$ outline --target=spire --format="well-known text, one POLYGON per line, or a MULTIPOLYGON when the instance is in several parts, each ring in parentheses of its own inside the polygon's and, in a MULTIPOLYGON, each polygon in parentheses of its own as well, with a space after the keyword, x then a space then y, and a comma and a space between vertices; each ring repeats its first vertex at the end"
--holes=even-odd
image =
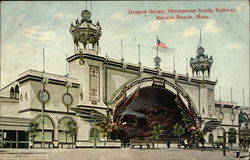
POLYGON ((198 48, 203 46, 200 44, 202 44, 201 37, 201 28, 200 31, 200 38, 198 46, 198 48))
POLYGON ((196 73, 196 77, 202 79, 207 78, 205 79, 209 79, 210 77, 210 70, 212 66, 213 62, 213 60, 212 56, 208 57, 208 56, 204 54, 205 50, 202 46, 201 31, 200 29, 200 34, 198 46, 197 50, 197 54, 194 58, 192 57, 190 61, 190 65, 192 69, 192 73, 194 78, 194 73, 196 73))

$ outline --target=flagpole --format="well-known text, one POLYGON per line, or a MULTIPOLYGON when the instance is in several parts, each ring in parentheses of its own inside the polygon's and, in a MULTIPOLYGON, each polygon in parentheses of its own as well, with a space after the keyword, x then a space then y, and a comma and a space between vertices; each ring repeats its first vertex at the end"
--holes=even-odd
POLYGON ((123 54, 123 42, 121 38, 121 60, 124 61, 123 54))
POLYGON ((45 58, 44 47, 43 50, 43 74, 45 71, 45 58))
POLYGON ((243 90, 243 103, 242 108, 244 108, 244 87, 243 90))
POLYGON ((67 53, 66 56, 66 77, 68 73, 68 69, 67 60, 67 53))
POLYGON ((140 56, 140 44, 138 44, 138 49, 139 59, 139 63, 137 64, 141 65, 140 56))
POLYGON ((186 75, 188 76, 189 75, 188 72, 188 60, 186 56, 186 75))
MULTIPOLYGON (((156 53, 157 58, 158 56, 158 42, 155 44, 157 44, 156 53)), ((156 34, 156 38, 158 41, 158 36, 156 34)))
POLYGON ((231 104, 233 102, 233 98, 232 91, 232 86, 231 88, 231 104))
POLYGON ((219 86, 219 93, 220 103, 221 101, 221 86, 219 86))
POLYGON ((175 67, 175 53, 173 53, 173 58, 174 70, 174 74, 176 72, 175 67))

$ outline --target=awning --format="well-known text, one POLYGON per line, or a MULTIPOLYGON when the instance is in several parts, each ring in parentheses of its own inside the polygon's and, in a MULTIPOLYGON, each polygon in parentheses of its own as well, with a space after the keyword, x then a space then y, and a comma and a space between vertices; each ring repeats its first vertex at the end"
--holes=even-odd
POLYGON ((133 110, 128 109, 123 112, 117 115, 125 116, 123 115, 130 115, 135 116, 141 118, 145 116, 145 114, 138 112, 137 112, 133 110))
POLYGON ((70 109, 76 112, 78 116, 79 116, 84 120, 88 121, 89 122, 97 122, 104 121, 106 119, 106 115, 102 113, 97 111, 98 110, 86 108, 80 107, 71 107, 70 109))

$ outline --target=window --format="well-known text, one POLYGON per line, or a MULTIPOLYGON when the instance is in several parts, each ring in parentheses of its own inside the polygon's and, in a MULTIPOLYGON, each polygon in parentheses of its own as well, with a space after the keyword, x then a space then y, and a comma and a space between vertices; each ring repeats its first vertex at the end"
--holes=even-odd
POLYGON ((58 139, 59 143, 62 142, 66 143, 70 143, 75 140, 75 136, 71 137, 71 136, 65 133, 65 130, 69 129, 68 128, 69 123, 73 121, 76 125, 76 122, 70 118, 66 117, 65 117, 61 119, 59 124, 58 131, 58 139))
POLYGON ((208 139, 209 143, 213 143, 214 141, 214 137, 212 133, 210 133, 208 139))
MULTIPOLYGON (((53 121, 49 117, 45 115, 44 118, 44 128, 45 142, 52 142, 53 140, 54 126, 53 121)), ((37 135, 34 140, 35 141, 40 141, 41 143, 42 139, 42 116, 40 116, 36 118, 35 121, 36 122, 39 124, 38 129, 37 135)))
POLYGON ((19 98, 19 86, 17 84, 15 87, 15 98, 19 98))
POLYGON ((45 90, 40 90, 38 93, 38 98, 40 102, 45 102, 45 103, 49 101, 50 97, 49 92, 45 90))
POLYGON ((14 98, 15 96, 15 92, 13 87, 11 87, 10 92, 10 98, 14 98))
POLYGON ((68 93, 65 93, 62 98, 63 99, 63 103, 67 106, 71 105, 73 101, 73 97, 68 93))

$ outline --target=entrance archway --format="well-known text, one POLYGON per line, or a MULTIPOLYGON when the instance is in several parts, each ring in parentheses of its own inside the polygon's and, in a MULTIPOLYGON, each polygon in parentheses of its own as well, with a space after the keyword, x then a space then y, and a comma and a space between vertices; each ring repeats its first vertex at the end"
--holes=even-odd
POLYGON ((164 130, 164 134, 171 137, 171 131, 174 125, 178 123, 184 127, 188 131, 195 130, 200 127, 200 123, 196 109, 192 101, 189 96, 181 87, 166 80, 161 78, 155 77, 150 77, 148 78, 142 78, 134 81, 128 84, 122 89, 118 93, 117 91, 117 96, 114 96, 110 103, 114 108, 113 121, 122 124, 123 128, 126 132, 128 138, 141 137, 147 137, 151 135, 153 127, 156 125, 160 125, 164 130))

